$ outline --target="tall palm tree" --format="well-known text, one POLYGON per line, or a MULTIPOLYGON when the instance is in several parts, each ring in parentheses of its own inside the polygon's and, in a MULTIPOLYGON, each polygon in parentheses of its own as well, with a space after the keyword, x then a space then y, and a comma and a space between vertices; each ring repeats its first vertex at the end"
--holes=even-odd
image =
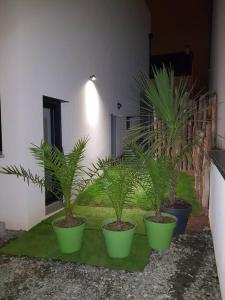
POLYGON ((140 77, 138 81, 141 89, 141 102, 146 115, 150 113, 154 115, 154 120, 151 124, 143 123, 130 129, 128 137, 135 142, 140 141, 151 152, 153 156, 158 155, 167 156, 170 162, 173 181, 173 187, 171 193, 170 200, 171 204, 176 202, 176 179, 179 163, 185 156, 189 159, 191 158, 191 154, 194 145, 197 141, 193 141, 187 144, 184 142, 186 138, 183 133, 183 130, 194 117, 194 113, 198 106, 200 101, 205 101, 205 94, 201 96, 201 92, 193 96, 193 87, 189 87, 189 83, 187 79, 183 78, 179 80, 175 80, 174 72, 172 68, 167 68, 164 66, 159 69, 154 69, 154 80, 150 81, 147 75, 143 74, 140 77), (156 151, 160 148, 160 153, 156 151))

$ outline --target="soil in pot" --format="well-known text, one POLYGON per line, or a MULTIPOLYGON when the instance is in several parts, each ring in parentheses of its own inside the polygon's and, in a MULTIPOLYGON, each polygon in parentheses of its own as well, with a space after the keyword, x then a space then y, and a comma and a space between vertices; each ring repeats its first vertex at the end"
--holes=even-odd
POLYGON ((174 235, 183 234, 185 233, 186 227, 188 222, 189 216, 191 213, 192 209, 192 205, 182 199, 176 199, 175 203, 172 205, 167 201, 163 208, 162 207, 161 211, 164 212, 174 215, 177 219, 177 223, 174 231, 174 235))
POLYGON ((80 225, 84 223, 85 223, 85 219, 81 217, 74 217, 70 220, 72 221, 68 224, 65 219, 65 218, 54 222, 54 225, 58 227, 65 228, 75 227, 80 225))
POLYGON ((147 235, 149 247, 152 249, 162 251, 168 249, 170 246, 173 234, 174 229, 176 225, 176 217, 172 217, 174 216, 168 214, 162 213, 161 216, 148 216, 144 219, 145 227, 147 235))
POLYGON ((163 224, 170 223, 174 223, 174 218, 173 218, 166 216, 150 216, 146 218, 149 222, 150 221, 157 223, 163 224))
POLYGON ((165 208, 180 209, 185 209, 189 208, 191 204, 182 199, 176 198, 175 202, 172 205, 171 202, 168 200, 166 201, 164 205, 165 208))
POLYGON ((124 258, 128 256, 129 256, 136 226, 130 222, 125 220, 120 222, 121 223, 118 230, 118 221, 117 223, 115 219, 109 219, 104 222, 102 226, 102 230, 108 255, 113 258, 124 258))
POLYGON ((57 239, 60 251, 63 253, 72 253, 80 250, 81 246, 82 246, 83 234, 85 227, 86 223, 84 218, 76 216, 73 217, 74 222, 73 222, 72 226, 68 227, 68 225, 65 221, 65 217, 60 217, 54 221, 53 222, 53 228, 56 234, 57 239))
POLYGON ((135 227, 132 223, 128 222, 120 221, 121 222, 114 221, 114 222, 104 225, 103 228, 113 231, 125 231, 131 229, 135 227))

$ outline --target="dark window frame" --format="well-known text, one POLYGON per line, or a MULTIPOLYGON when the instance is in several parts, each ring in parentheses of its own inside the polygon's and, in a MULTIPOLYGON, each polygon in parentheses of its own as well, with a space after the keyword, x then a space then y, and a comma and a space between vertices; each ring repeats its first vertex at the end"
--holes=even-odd
POLYGON ((62 135, 61 108, 61 103, 69 102, 67 101, 66 101, 58 99, 43 95, 43 108, 48 108, 50 109, 51 119, 51 126, 53 130, 54 135, 52 135, 52 145, 56 146, 61 152, 62 150, 62 135), (54 121, 57 120, 57 122, 54 121))
MULTIPOLYGON (((50 109, 51 127, 52 134, 51 139, 51 143, 52 145, 57 147, 59 150, 63 152, 62 141, 62 131, 61 110, 61 103, 65 103, 69 101, 67 101, 43 95, 43 110, 44 108, 48 108, 50 109)), ((52 204, 57 202, 58 200, 51 192, 47 191, 45 191, 45 203, 46 207, 50 206, 52 204)))

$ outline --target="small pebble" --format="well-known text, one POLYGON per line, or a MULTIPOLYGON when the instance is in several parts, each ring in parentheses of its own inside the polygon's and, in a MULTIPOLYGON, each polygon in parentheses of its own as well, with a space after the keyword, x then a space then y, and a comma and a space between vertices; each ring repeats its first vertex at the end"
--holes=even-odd
MULTIPOLYGON (((20 257, 12 257, 5 255, 0 255, 0 299, 41 300, 68 300, 72 299, 81 300, 118 300, 133 299, 137 300, 148 299, 161 300, 168 299, 201 300, 206 299, 217 300, 221 300, 213 247, 210 231, 203 231, 203 232, 192 234, 186 234, 175 238, 169 250, 164 252, 153 252, 148 263, 145 268, 144 272, 131 272, 111 270, 104 268, 100 268, 65 262, 34 258, 20 257)), ((4 239, 7 240, 15 237, 21 233, 7 231, 4 239)))

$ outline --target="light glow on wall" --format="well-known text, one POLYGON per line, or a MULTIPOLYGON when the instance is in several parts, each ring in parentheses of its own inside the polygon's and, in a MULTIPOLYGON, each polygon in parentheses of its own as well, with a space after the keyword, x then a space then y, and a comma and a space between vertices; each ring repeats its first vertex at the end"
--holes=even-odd
POLYGON ((95 85, 92 81, 89 80, 86 84, 85 87, 85 105, 86 119, 89 125, 93 128, 95 128, 98 123, 99 119, 100 99, 100 98, 95 85))

